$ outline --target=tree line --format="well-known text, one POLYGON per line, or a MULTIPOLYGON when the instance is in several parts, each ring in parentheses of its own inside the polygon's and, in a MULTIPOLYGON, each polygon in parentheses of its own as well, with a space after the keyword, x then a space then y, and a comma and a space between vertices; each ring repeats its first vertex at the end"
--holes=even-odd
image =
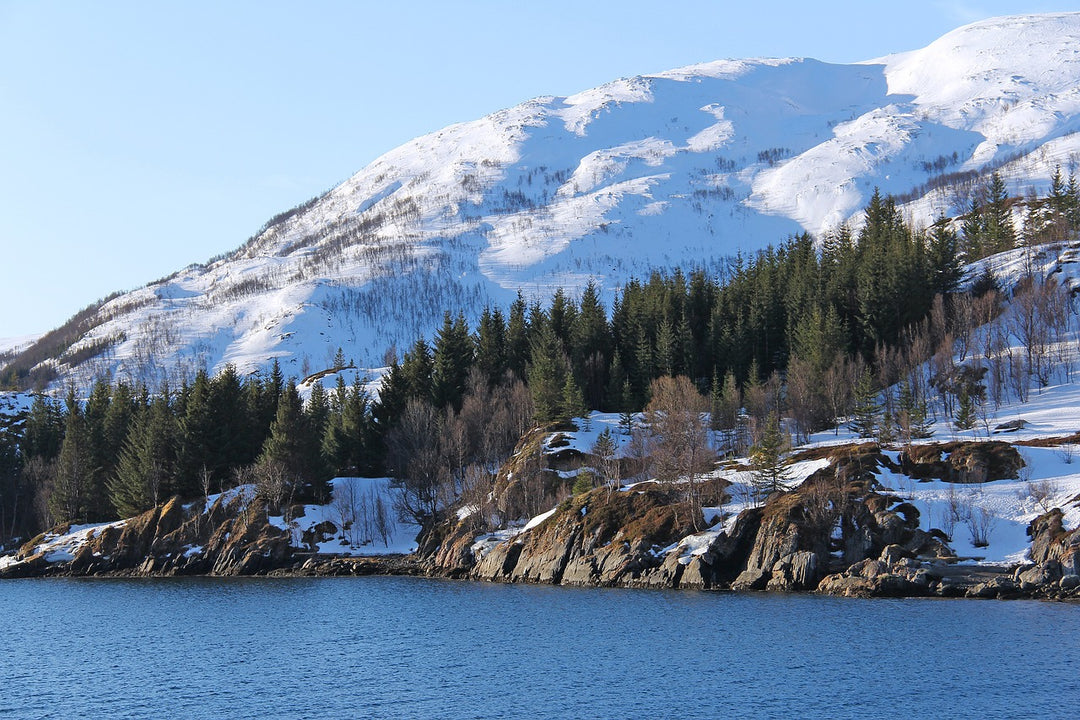
MULTIPOLYGON (((285 379, 276 363, 269 372, 242 377, 229 365, 212 377, 204 370, 174 389, 165 384, 152 393, 145 387, 99 380, 83 402, 71 388, 63 402, 38 395, 25 420, 0 433, 0 537, 33 532, 55 523, 106 520, 133 515, 174 494, 191 499, 242 482, 253 482, 277 502, 325 498, 331 476, 392 474, 403 483, 399 512, 422 524, 433 520, 450 497, 486 492, 497 469, 530 424, 566 421, 594 408, 631 416, 648 406, 661 378, 683 378, 707 400, 713 429, 727 432, 732 450, 745 451, 785 415, 801 437, 853 414, 862 434, 917 436, 926 423, 928 401, 936 390, 945 412, 969 414, 985 397, 988 371, 994 400, 999 402, 1010 374, 1045 379, 1050 343, 1041 327, 1063 333, 1072 307, 1051 284, 1031 283, 1026 303, 997 325, 1029 339, 1027 356, 1008 360, 1008 369, 995 366, 1005 330, 974 338, 974 330, 1002 316, 1001 296, 987 277, 969 293, 959 293, 964 261, 1009 242, 994 234, 1011 228, 1011 216, 993 216, 998 191, 992 178, 987 209, 973 208, 986 222, 962 221, 960 234, 945 217, 923 231, 907 224, 894 200, 874 192, 857 233, 842 227, 817 244, 805 233, 749 257, 737 256, 721 273, 660 271, 622 287, 608 312, 593 282, 575 299, 558 289, 546 304, 519 296, 508 309, 486 308, 475 328, 449 311, 431 342, 421 336, 398 360, 395 352, 376 400, 369 397, 361 376, 348 386, 343 352, 334 361, 335 389, 313 381, 305 403, 294 379, 285 379), (974 363, 976 352, 955 352, 981 342, 985 363, 974 363), (934 357, 933 374, 917 371, 934 357), (899 383, 900 393, 880 392, 899 383)), ((1075 192, 1058 175, 1042 210, 1042 231, 1025 226, 1024 242, 1038 243, 1075 231, 1075 192)))

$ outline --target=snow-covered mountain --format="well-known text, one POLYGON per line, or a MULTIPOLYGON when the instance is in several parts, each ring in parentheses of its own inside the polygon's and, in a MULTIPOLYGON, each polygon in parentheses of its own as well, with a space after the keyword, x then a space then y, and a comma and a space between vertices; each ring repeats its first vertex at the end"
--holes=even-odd
POLYGON ((237 251, 106 302, 85 323, 92 327, 60 356, 60 378, 83 382, 100 373, 154 383, 163 376, 232 363, 245 372, 279 358, 290 375, 326 367, 339 346, 361 365, 380 365, 387 346, 407 347, 419 333, 431 337, 445 309, 461 309, 473 320, 487 303, 505 307, 519 291, 543 298, 560 285, 573 294, 592 278, 609 293, 653 267, 712 264, 804 230, 817 235, 857 216, 876 187, 901 198, 915 222, 966 209, 978 175, 998 170, 1013 195, 1045 190, 1056 165, 1068 174, 1080 154, 1080 13, 999 18, 962 27, 920 50, 847 66, 800 59, 726 60, 617 81, 568 97, 544 97, 424 136, 389 152, 328 193, 275 219, 237 251))

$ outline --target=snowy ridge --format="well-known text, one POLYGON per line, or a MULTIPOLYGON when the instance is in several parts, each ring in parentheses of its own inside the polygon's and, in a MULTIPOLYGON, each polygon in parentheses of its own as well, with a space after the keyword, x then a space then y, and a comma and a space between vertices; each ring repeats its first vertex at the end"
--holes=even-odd
POLYGON ((420 334, 431 336, 446 308, 462 309, 471 322, 488 302, 505 307, 520 289, 529 297, 545 296, 561 285, 573 293, 594 278, 608 294, 656 266, 706 265, 774 243, 797 231, 820 234, 858 215, 875 188, 910 199, 904 208, 917 223, 965 208, 973 188, 970 178, 948 181, 948 174, 997 169, 1013 195, 1046 188, 1057 164, 1069 172, 1080 153, 1080 13, 1000 18, 960 28, 921 50, 857 64, 835 65, 809 59, 723 60, 609 83, 568 97, 542 97, 411 141, 381 157, 317 200, 276 221, 235 253, 116 298, 102 307, 97 326, 70 350, 83 361, 74 368, 63 365, 57 384, 102 374, 149 383, 232 361, 243 373, 263 367, 276 358, 297 377, 326 366, 339 346, 361 366, 380 366, 387 346, 404 347, 420 334))

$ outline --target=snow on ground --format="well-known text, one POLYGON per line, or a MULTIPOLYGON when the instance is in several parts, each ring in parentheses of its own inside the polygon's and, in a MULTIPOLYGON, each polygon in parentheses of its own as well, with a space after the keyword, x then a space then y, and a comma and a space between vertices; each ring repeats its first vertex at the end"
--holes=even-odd
MULTIPOLYGON (((293 546, 304 551, 310 549, 303 541, 303 533, 328 520, 336 529, 333 539, 318 543, 317 552, 323 555, 362 556, 411 553, 415 551, 419 526, 397 519, 393 501, 398 491, 387 478, 336 478, 331 481, 333 489, 331 502, 325 505, 305 505, 303 515, 289 521, 282 516, 270 516, 269 521, 274 526, 290 532, 293 546), (349 526, 344 532, 339 531, 344 522, 349 526)), ((64 562, 72 560, 80 548, 106 527, 123 527, 127 520, 72 526, 63 534, 47 533, 32 554, 44 552, 48 562, 64 562)), ((255 485, 245 484, 208 496, 203 513, 207 512, 219 500, 227 504, 238 497, 249 503, 255 499, 255 485)), ((0 556, 0 569, 17 564, 13 554, 0 556)), ((185 549, 185 556, 202 552, 202 547, 193 546, 185 549)), ((188 503, 184 509, 190 511, 196 503, 188 503)))
POLYGON ((34 396, 32 393, 4 391, 0 393, 0 425, 9 418, 28 412, 33 404, 34 396))
POLYGON ((0 338, 0 355, 15 351, 20 351, 28 347, 40 338, 42 334, 35 334, 33 335, 28 335, 0 338))
POLYGON ((271 524, 291 533, 293 546, 302 549, 308 549, 302 540, 303 533, 322 523, 328 522, 339 528, 332 539, 317 544, 317 552, 321 554, 352 556, 365 556, 391 554, 407 554, 415 551, 419 526, 397 519, 394 500, 398 491, 388 478, 336 478, 331 481, 333 488, 331 502, 325 505, 305 505, 301 516, 288 521, 282 516, 270 516, 271 524))
POLYGON ((574 296, 591 280, 599 285, 607 303, 629 278, 645 276, 652 268, 720 263, 737 252, 749 253, 802 230, 819 233, 845 220, 857 222, 874 189, 915 198, 903 209, 915 222, 929 224, 938 213, 966 212, 966 193, 926 189, 944 173, 998 167, 1014 196, 1045 189, 1056 164, 1065 167, 1080 148, 1079 13, 994 19, 957 30, 921 50, 865 63, 842 65, 806 59, 720 61, 610 83, 566 97, 543 97, 417 138, 383 155, 324 196, 271 224, 241 248, 214 262, 194 266, 106 303, 107 320, 71 348, 74 352, 109 343, 108 351, 71 370, 63 366, 54 388, 104 375, 148 383, 232 363, 244 374, 279 360, 286 376, 303 377, 328 366, 338 346, 361 366, 379 366, 388 347, 406 348, 421 334, 431 338, 446 307, 460 308, 473 327, 484 306, 507 307, 519 291, 545 301, 558 286, 574 296))
MULTIPOLYGON (((102 529, 109 527, 123 527, 126 521, 122 520, 108 523, 73 525, 64 533, 47 533, 34 548, 30 555, 45 553, 46 560, 51 563, 69 561, 73 559, 80 548, 99 534, 102 529)), ((0 556, 0 569, 17 564, 14 555, 0 556)))
POLYGON ((948 483, 940 481, 921 482, 883 469, 879 475, 879 482, 919 509, 921 529, 939 528, 951 535, 953 548, 960 557, 987 564, 1010 564, 1028 561, 1029 540, 1025 531, 1030 522, 1053 507, 1063 508, 1065 528, 1071 529, 1080 525, 1080 458, 1073 448, 1020 447, 1019 451, 1027 464, 1020 478, 977 484, 948 483), (975 539, 978 535, 989 542, 985 547, 976 546, 975 539))

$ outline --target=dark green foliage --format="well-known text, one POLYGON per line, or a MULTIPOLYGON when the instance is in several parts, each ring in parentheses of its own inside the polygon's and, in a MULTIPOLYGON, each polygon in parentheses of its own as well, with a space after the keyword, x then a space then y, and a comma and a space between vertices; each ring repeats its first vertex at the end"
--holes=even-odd
POLYGON ((142 406, 134 417, 115 470, 108 482, 109 500, 119 517, 130 517, 153 507, 175 492, 177 433, 177 423, 169 404, 167 395, 160 395, 152 400, 148 406, 142 406))
POLYGON ((507 331, 501 311, 497 309, 485 308, 481 316, 475 339, 475 355, 476 365, 490 385, 497 383, 503 376, 509 366, 508 352, 507 331))
POLYGON ((567 361, 561 345, 550 325, 544 324, 531 345, 531 360, 527 372, 528 383, 534 404, 535 419, 541 423, 567 419, 564 395, 567 379, 570 375, 567 361))
POLYGON ((765 422, 761 439, 751 450, 752 482, 759 495, 763 497, 773 493, 786 490, 789 479, 787 467, 782 455, 787 445, 787 440, 782 432, 776 413, 770 413, 765 422))
POLYGON ((306 413, 294 382, 288 382, 278 404, 278 410, 270 429, 270 433, 259 459, 260 464, 272 465, 283 469, 286 477, 294 486, 298 496, 323 500, 328 496, 327 477, 322 467, 321 448, 311 416, 306 413))
POLYGON ((861 375, 856 385, 854 393, 854 415, 851 428, 860 438, 876 438, 882 419, 882 407, 878 400, 878 393, 874 387, 870 373, 867 368, 861 375))
POLYGON ((54 524, 89 520, 96 499, 91 494, 96 485, 95 470, 92 466, 90 435, 83 410, 71 387, 65 403, 66 416, 63 442, 58 456, 52 491, 47 500, 49 513, 54 524))
POLYGON ((444 323, 436 337, 431 376, 431 389, 433 404, 440 409, 451 407, 459 409, 464 392, 469 370, 473 362, 473 345, 463 315, 459 313, 455 320, 447 311, 444 315, 444 323))

